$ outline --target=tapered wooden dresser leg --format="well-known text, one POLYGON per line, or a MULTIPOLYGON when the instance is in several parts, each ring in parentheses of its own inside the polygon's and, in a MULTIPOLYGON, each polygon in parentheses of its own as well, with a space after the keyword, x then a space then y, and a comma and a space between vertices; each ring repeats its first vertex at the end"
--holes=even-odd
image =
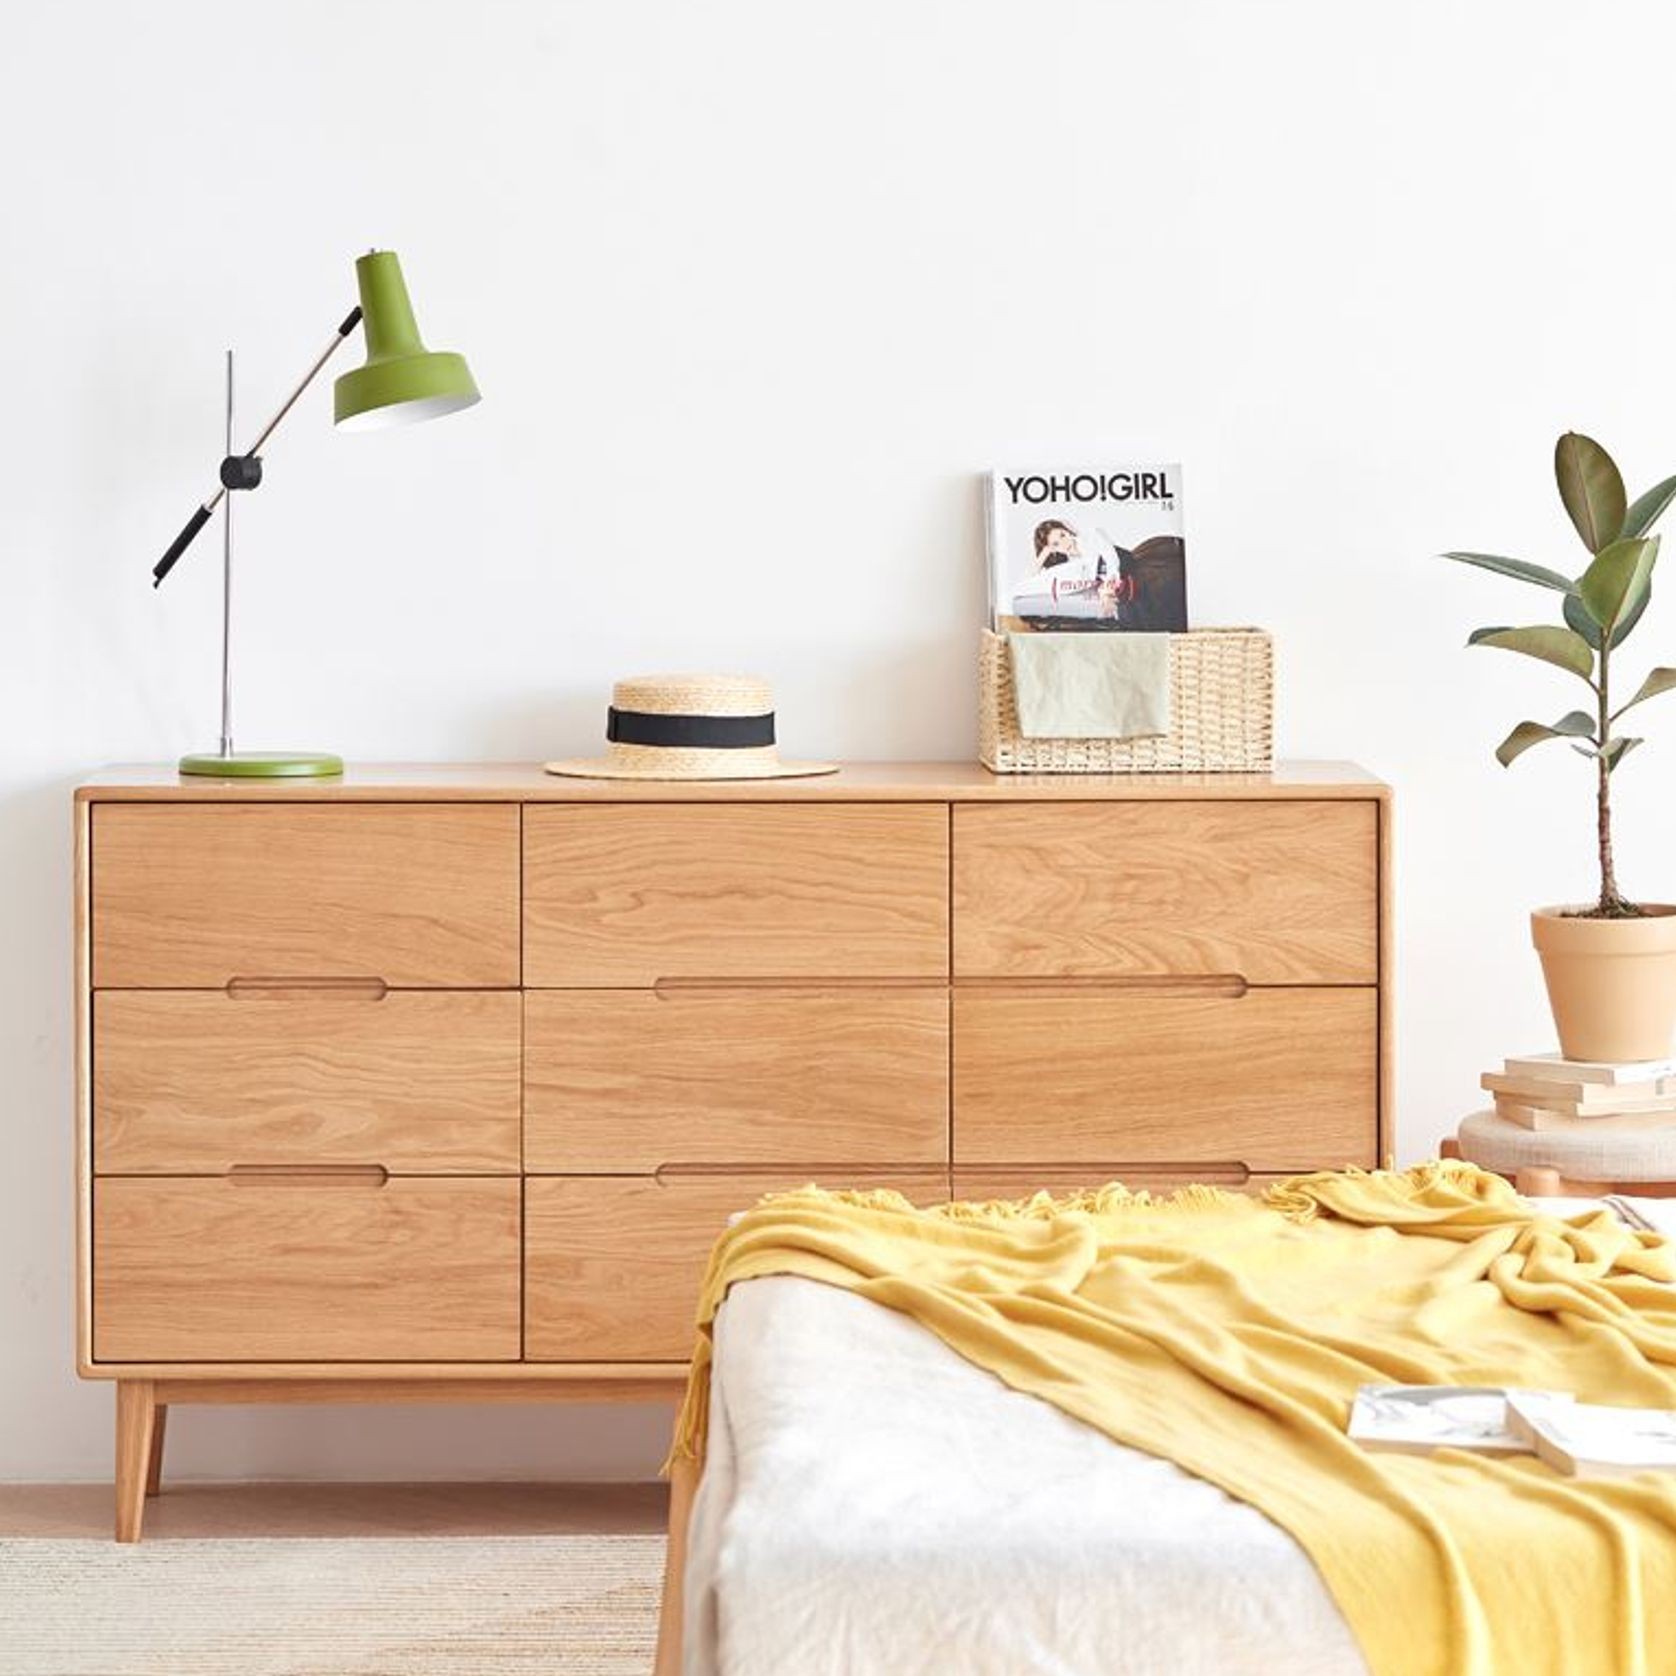
POLYGON ((138 1542, 141 1533, 146 1487, 151 1465, 156 1416, 155 1383, 148 1380, 118 1380, 116 1398, 115 1539, 119 1542, 138 1542))
POLYGON ((160 1494, 168 1408, 166 1404, 154 1404, 154 1418, 145 1489, 146 1497, 153 1497, 160 1494))

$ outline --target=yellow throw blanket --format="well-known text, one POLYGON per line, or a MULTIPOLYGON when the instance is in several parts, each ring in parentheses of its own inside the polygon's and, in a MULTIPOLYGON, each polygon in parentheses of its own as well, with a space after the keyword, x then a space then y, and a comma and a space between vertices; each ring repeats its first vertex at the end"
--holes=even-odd
POLYGON ((703 1459, 713 1318, 731 1284, 764 1275, 800 1275, 842 1287, 914 1318, 968 1360, 1125 1443, 1174 1462, 1258 1509, 1294 1536, 1315 1563, 1377 1676, 1581 1676, 1676 1672, 1676 1473, 1597 1481, 1565 1479, 1531 1457, 1367 1453, 1344 1436, 1350 1400, 1360 1382, 1511 1385, 1570 1390, 1586 1401, 1676 1407, 1676 1250, 1660 1237, 1626 1228, 1607 1210, 1562 1221, 1542 1214, 1500 1178, 1451 1162, 1400 1172, 1296 1177, 1258 1200, 1198 1187, 1161 1202, 1114 1186, 1068 1199, 916 1210, 894 1193, 826 1193, 813 1188, 768 1197, 719 1240, 704 1284, 696 1357, 673 1453, 703 1459))

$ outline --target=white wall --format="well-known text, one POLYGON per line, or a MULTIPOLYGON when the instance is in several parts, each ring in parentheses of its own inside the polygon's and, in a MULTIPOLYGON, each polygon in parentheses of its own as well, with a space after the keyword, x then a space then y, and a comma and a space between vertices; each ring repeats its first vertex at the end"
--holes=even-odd
MULTIPOLYGON (((613 674, 666 667, 752 668, 774 678, 791 749, 847 757, 970 756, 982 555, 976 472, 1000 456, 1088 450, 1186 461, 1193 598, 1201 622, 1262 622, 1277 633, 1285 752, 1359 758, 1399 791, 1401 1153, 1419 1157, 1472 1101, 1481 1067, 1547 1037, 1524 909, 1589 888, 1585 768, 1562 752, 1502 774, 1489 751, 1512 720, 1569 708, 1564 676, 1460 647, 1466 630, 1545 603, 1428 558, 1444 545, 1484 545, 1573 566, 1546 459, 1560 429, 1587 428, 1618 451, 1635 488, 1674 469, 1667 108, 1676 18, 1665 6, 1202 0, 854 0, 816 7, 780 1, 307 0, 285 5, 66 3, 9 9, 0 72, 0 344, 0 560, 0 1478, 91 1477, 109 1469, 110 1392, 72 1376, 69 788, 87 768, 214 743, 216 571, 209 543, 156 595, 147 574, 218 458, 220 350, 239 349, 248 419, 284 390, 349 305, 352 256, 375 242, 400 251, 431 343, 468 351, 486 401, 464 419, 370 438, 333 435, 321 389, 268 453, 269 483, 242 511, 239 660, 242 742, 334 747, 360 758, 532 758, 591 746, 613 674)), ((636 1475, 655 1466, 668 1420, 661 1411, 292 1411, 197 1411, 171 1436, 172 1465, 198 1475, 636 1475)), ((1672 895, 1676 733, 1624 770, 1623 878, 1635 891, 1672 895)), ((1672 658, 1672 608, 1659 600, 1641 634, 1672 658)))

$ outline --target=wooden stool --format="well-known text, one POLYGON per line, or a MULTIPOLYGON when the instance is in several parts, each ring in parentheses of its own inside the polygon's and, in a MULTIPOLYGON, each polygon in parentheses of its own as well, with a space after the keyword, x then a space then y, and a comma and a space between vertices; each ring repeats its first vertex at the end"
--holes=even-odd
POLYGON ((1442 1156, 1463 1158, 1512 1179, 1519 1192, 1529 1197, 1599 1197, 1612 1192, 1641 1197, 1676 1197, 1676 1127, 1656 1130, 1529 1130, 1488 1110, 1472 1114, 1462 1121, 1457 1136, 1441 1147, 1442 1156))

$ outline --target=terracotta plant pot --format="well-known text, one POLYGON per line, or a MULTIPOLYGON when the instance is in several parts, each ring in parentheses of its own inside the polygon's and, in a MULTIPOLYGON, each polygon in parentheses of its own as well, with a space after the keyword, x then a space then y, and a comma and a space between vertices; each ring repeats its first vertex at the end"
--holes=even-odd
POLYGON ((1532 915, 1532 936, 1540 957, 1562 1054, 1566 1059, 1614 1062, 1660 1059, 1670 1056, 1676 1031, 1676 905, 1645 905, 1643 918, 1597 919, 1577 917, 1577 910, 1557 907, 1536 910, 1532 915))

